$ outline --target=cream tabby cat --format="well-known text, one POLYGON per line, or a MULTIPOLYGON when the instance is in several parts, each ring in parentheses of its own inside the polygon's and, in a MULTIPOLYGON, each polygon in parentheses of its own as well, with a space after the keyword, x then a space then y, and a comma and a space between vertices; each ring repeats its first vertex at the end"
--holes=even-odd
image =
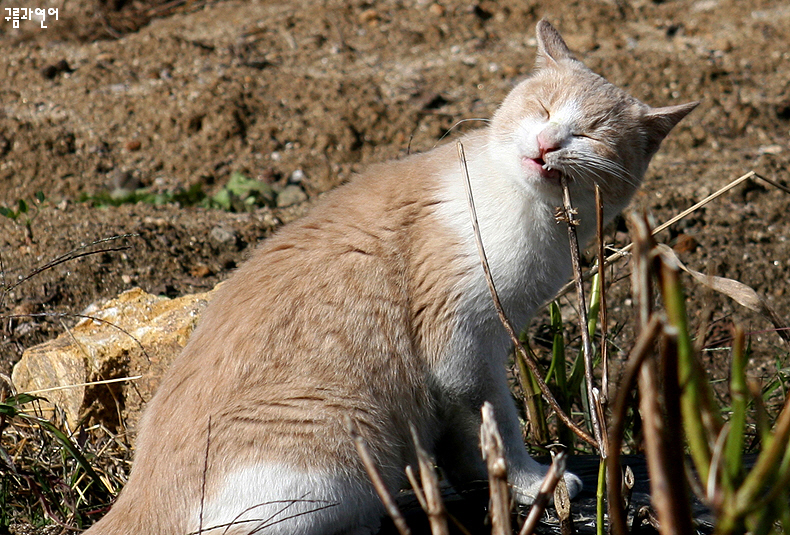
MULTIPOLYGON (((387 484, 394 492, 405 483, 404 467, 415 460, 408 424, 414 424, 422 441, 453 483, 487 479, 479 448, 480 408, 484 401, 493 403, 506 449, 509 477, 517 500, 529 504, 546 469, 529 456, 522 441, 517 411, 506 384, 505 363, 509 342, 493 308, 476 250, 456 144, 451 142, 426 153, 375 166, 329 195, 310 213, 269 239, 216 295, 188 344, 163 381, 141 421, 133 472, 111 511, 88 533, 141 535, 232 534, 330 534, 375 532, 383 510, 360 463, 344 422, 350 416, 369 445, 387 484)), ((593 184, 601 185, 608 220, 626 206, 663 138, 697 103, 652 109, 596 75, 574 58, 555 28, 543 20, 537 26, 538 49, 536 70, 510 93, 487 127, 463 137, 483 240, 506 313, 520 326, 570 277, 567 229, 554 221, 554 211, 561 203, 559 173, 566 174, 581 222, 579 239, 590 240, 594 221, 593 184)), ((578 477, 565 476, 572 495, 582 488, 578 477)))

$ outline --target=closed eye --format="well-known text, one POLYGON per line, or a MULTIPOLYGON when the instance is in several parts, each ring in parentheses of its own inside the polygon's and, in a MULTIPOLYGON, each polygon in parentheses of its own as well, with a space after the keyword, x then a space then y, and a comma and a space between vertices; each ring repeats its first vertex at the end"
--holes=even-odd
POLYGON ((550 119, 551 114, 544 104, 540 101, 538 101, 538 103, 541 107, 544 113, 544 115, 546 120, 550 119))
POLYGON ((574 132, 572 135, 575 137, 581 138, 585 138, 591 140, 591 141, 600 142, 600 139, 590 134, 582 132, 574 132))

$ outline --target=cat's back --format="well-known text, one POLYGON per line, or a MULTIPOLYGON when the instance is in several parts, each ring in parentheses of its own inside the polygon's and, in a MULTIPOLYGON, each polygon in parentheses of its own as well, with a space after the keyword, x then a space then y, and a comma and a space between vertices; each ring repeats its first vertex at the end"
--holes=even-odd
MULTIPOLYGON (((348 413, 375 429, 382 420, 402 424, 375 431, 400 442, 411 421, 425 421, 431 400, 425 385, 428 364, 415 344, 413 318, 420 299, 433 299, 431 293, 415 298, 415 278, 434 275, 426 261, 426 247, 442 248, 435 255, 446 255, 453 239, 444 235, 435 207, 442 202, 441 176, 454 156, 455 147, 440 147, 430 152, 373 167, 325 196, 305 217, 288 225, 266 240, 226 283, 218 289, 187 346, 170 369, 145 414, 138 443, 138 464, 155 465, 154 461, 139 462, 140 456, 155 457, 166 435, 177 448, 205 440, 205 423, 210 414, 217 446, 236 456, 246 435, 229 426, 248 427, 266 440, 256 446, 261 452, 287 451, 294 435, 293 423, 306 431, 334 434, 325 444, 340 443, 342 414, 348 413)), ((322 461, 312 447, 315 463, 322 461)), ((291 462, 302 454, 292 451, 291 462)), ((435 291, 445 295, 437 282, 435 291)))
MULTIPOLYGON (((316 351, 310 332, 322 331, 320 325, 331 325, 336 336, 360 329, 364 319, 379 320, 385 331, 385 320, 408 312, 411 271, 425 234, 441 235, 443 224, 436 208, 442 201, 441 174, 445 171, 448 146, 430 152, 372 166, 363 174, 325 195, 308 214, 284 227, 265 241, 217 292, 192 339, 200 354, 227 353, 208 349, 207 341, 223 339, 249 345, 240 355, 258 354, 266 360, 279 351, 271 351, 281 345, 293 351, 316 351), (253 339, 238 333, 255 333, 253 339)), ((358 333, 371 339, 374 332, 358 333)), ((453 239, 448 236, 444 243, 450 245, 453 239)))

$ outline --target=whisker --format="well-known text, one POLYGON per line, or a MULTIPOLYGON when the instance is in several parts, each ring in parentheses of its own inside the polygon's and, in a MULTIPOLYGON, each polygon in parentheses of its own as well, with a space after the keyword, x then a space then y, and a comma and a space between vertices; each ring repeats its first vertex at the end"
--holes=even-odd
POLYGON ((638 183, 625 167, 618 162, 584 152, 574 152, 564 155, 556 165, 567 174, 578 180, 593 183, 601 183, 606 179, 605 175, 626 183, 634 187, 638 187, 638 183))
POLYGON ((468 122, 475 121, 479 121, 485 123, 490 123, 492 120, 485 118, 467 118, 459 120, 448 129, 446 131, 440 138, 437 142, 435 146, 439 143, 455 129, 462 124, 468 122))

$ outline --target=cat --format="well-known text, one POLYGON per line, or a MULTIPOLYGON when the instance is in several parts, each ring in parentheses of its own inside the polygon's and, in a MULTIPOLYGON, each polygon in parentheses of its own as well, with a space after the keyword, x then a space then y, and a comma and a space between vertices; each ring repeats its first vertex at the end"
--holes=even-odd
MULTIPOLYGON (((505 366, 510 341, 495 312, 477 253, 456 143, 446 143, 430 151, 375 166, 325 196, 310 213, 271 236, 215 295, 189 342, 166 375, 142 417, 131 476, 110 511, 87 534, 331 534, 375 532, 384 512, 351 441, 346 421, 353 419, 388 487, 395 492, 405 484, 404 467, 416 463, 410 424, 453 484, 488 479, 479 448, 480 408, 485 401, 492 403, 505 448, 509 479, 517 502, 530 503, 547 468, 532 460, 523 443, 516 406, 508 389, 505 366)), ((665 136, 697 103, 652 109, 592 72, 573 56, 558 32, 545 19, 537 24, 537 57, 534 72, 511 91, 486 127, 462 136, 483 241, 500 298, 511 321, 520 326, 566 282, 571 272, 567 230, 555 221, 555 209, 562 204, 560 174, 566 175, 578 211, 580 240, 589 241, 594 228, 594 184, 600 185, 607 221, 624 208, 640 184, 649 162, 665 136)), ((572 495, 581 489, 580 479, 568 473, 565 480, 572 495)))

